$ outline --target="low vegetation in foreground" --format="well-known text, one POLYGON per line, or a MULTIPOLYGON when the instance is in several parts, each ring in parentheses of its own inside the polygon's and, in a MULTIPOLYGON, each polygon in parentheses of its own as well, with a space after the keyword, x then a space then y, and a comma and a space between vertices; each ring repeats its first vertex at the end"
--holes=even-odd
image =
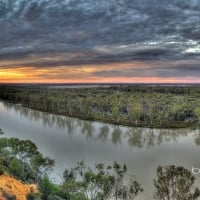
POLYGON ((200 86, 127 86, 115 86, 103 88, 89 88, 59 89, 42 86, 0 86, 0 98, 7 101, 21 104, 24 106, 43 111, 68 116, 77 117, 83 119, 100 121, 123 125, 143 127, 170 127, 174 128, 191 126, 199 120, 200 116, 200 86))
MULTIPOLYGON (((47 157, 44 157, 38 150, 35 144, 27 140, 21 140, 14 138, 0 138, 0 200, 109 200, 113 199, 118 200, 134 200, 143 190, 142 186, 132 175, 128 175, 126 165, 121 165, 114 161, 112 165, 97 164, 94 168, 87 167, 82 161, 77 163, 73 168, 65 170, 63 174, 63 181, 59 184, 53 182, 49 175, 54 165, 54 161, 47 157)), ((186 168, 171 165, 167 166, 159 166, 157 169, 157 176, 154 180, 155 191, 154 198, 160 200, 172 199, 175 200, 196 200, 200 195, 200 190, 194 187, 195 177, 186 168)))
POLYGON ((140 184, 135 180, 126 176, 127 174, 127 170, 126 165, 120 165, 116 162, 109 166, 105 166, 102 164, 97 164, 93 169, 87 166, 83 162, 79 162, 71 169, 66 169, 63 174, 63 180, 61 184, 56 184, 50 179, 48 175, 54 165, 54 161, 47 157, 44 157, 38 150, 33 142, 26 140, 21 140, 14 138, 0 138, 0 193, 1 198, 12 200, 90 200, 108 200, 113 198, 118 199, 134 199, 138 193, 142 192, 143 190, 140 184))

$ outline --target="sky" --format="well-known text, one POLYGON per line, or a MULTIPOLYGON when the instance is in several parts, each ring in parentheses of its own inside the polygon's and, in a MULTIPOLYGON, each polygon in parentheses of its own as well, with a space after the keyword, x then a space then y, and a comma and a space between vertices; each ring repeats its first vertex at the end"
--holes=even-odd
POLYGON ((200 0, 27 0, 0 0, 0 83, 106 83, 200 83, 200 0))

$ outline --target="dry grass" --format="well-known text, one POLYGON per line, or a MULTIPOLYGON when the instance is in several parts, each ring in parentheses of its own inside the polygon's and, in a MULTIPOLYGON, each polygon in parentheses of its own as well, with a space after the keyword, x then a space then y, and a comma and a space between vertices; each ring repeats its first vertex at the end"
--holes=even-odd
MULTIPOLYGON (((17 180, 13 178, 8 175, 5 174, 0 176, 0 190, 10 195, 15 195, 17 200, 26 200, 26 195, 32 191, 35 192, 37 192, 37 186, 35 185, 29 185, 22 183, 23 182, 17 180)), ((0 197, 0 200, 6 200, 2 197, 0 197)))

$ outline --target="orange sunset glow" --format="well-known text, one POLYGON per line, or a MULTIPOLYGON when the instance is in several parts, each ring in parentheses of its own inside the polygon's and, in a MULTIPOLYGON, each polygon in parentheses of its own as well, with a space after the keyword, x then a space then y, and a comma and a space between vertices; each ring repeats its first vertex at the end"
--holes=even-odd
POLYGON ((62 68, 46 69, 36 69, 32 67, 26 67, 28 68, 6 69, 0 69, 0 83, 181 83, 185 82, 192 83, 198 83, 200 79, 187 76, 183 78, 171 77, 162 78, 153 76, 151 77, 127 77, 119 74, 117 77, 99 77, 92 74, 95 72, 99 72, 99 67, 86 67, 78 70, 78 69, 75 70, 62 68))
POLYGON ((135 63, 137 64, 129 63, 125 63, 121 64, 114 64, 106 66, 102 65, 98 65, 94 66, 95 65, 77 66, 65 66, 49 68, 41 68, 43 69, 33 67, 29 67, 5 68, 0 68, 0 83, 181 83, 185 82, 192 83, 198 83, 199 79, 191 76, 179 77, 174 76, 170 77, 158 77, 153 74, 145 74, 145 72, 145 70, 152 70, 146 63, 135 63), (129 73, 136 70, 138 74, 139 69, 140 70, 144 71, 143 73, 140 73, 139 76, 129 76, 129 73), (101 74, 102 70, 105 73, 101 74), (112 76, 113 71, 114 75, 112 76))

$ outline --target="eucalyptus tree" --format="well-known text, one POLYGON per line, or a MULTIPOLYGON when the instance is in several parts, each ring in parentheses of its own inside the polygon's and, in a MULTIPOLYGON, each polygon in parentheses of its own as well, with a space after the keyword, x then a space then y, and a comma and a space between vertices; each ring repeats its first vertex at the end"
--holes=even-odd
POLYGON ((198 199, 200 195, 200 191, 198 188, 194 188, 195 177, 192 174, 192 173, 183 167, 171 165, 166 165, 168 166, 158 166, 157 171, 157 177, 154 181, 154 185, 156 190, 154 197, 155 199, 162 200, 194 200, 198 199))
POLYGON ((127 172, 127 169, 125 165, 121 165, 116 162, 109 166, 105 166, 104 164, 97 164, 94 170, 86 166, 83 162, 78 162, 76 166, 69 170, 66 169, 64 173, 64 181, 62 186, 62 190, 65 195, 69 195, 71 198, 75 196, 82 200, 108 200, 112 199, 121 200, 133 200, 139 193, 143 191, 142 187, 136 180, 130 179, 128 183, 126 179, 125 181, 125 176, 127 172))
POLYGON ((45 157, 40 153, 38 153, 33 156, 32 157, 30 161, 30 163, 31 169, 35 177, 36 183, 38 184, 40 180, 40 179, 43 175, 47 173, 53 168, 54 164, 54 160, 51 159, 47 157, 45 157))

